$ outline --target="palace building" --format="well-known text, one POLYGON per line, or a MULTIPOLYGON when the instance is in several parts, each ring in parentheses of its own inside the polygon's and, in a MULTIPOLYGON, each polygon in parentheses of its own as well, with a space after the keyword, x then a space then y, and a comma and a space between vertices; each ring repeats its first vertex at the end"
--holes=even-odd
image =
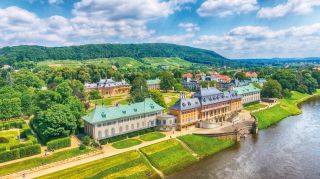
POLYGON ((160 106, 151 99, 148 98, 143 102, 125 105, 121 105, 113 107, 106 107, 103 105, 97 105, 93 111, 82 118, 85 122, 85 133, 93 137, 94 139, 99 140, 116 136, 152 127, 156 127, 156 121, 157 117, 163 115, 164 108, 160 106))
POLYGON ((161 82, 159 78, 158 78, 151 80, 147 80, 147 86, 149 90, 159 90, 160 88, 160 82, 161 82))
POLYGON ((99 83, 88 84, 90 83, 85 83, 85 87, 87 92, 92 90, 93 89, 97 89, 101 95, 113 96, 116 95, 129 94, 130 90, 130 85, 125 81, 117 82, 111 79, 103 79, 98 82, 99 83))
POLYGON ((195 125, 199 127, 208 128, 215 126, 224 121, 232 121, 233 119, 238 113, 242 108, 241 97, 236 92, 232 91, 222 92, 212 86, 207 88, 202 88, 197 92, 193 98, 185 98, 184 94, 181 95, 180 100, 173 105, 170 109, 170 114, 177 116, 177 129, 187 128, 188 126, 195 125))
POLYGON ((242 86, 241 86, 233 88, 233 90, 237 92, 237 94, 241 96, 242 98, 242 104, 254 103, 255 102, 260 102, 260 92, 261 90, 253 85, 254 84, 248 84, 250 85, 242 86))

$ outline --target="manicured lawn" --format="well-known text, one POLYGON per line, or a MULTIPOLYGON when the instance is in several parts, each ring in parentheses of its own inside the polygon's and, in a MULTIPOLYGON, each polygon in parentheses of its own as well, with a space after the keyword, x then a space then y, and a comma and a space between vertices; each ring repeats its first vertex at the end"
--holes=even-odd
POLYGON ((267 105, 259 103, 260 104, 255 104, 248 106, 247 105, 244 109, 249 111, 253 111, 258 109, 266 107, 267 105))
POLYGON ((165 141, 145 147, 140 149, 147 157, 156 168, 160 170, 165 174, 170 174, 175 172, 181 170, 186 167, 197 161, 197 159, 175 139, 171 139, 166 141, 165 141))
POLYGON ((222 140, 215 138, 188 134, 190 135, 186 135, 178 137, 181 140, 185 143, 196 153, 201 157, 205 157, 214 154, 235 144, 235 142, 230 140, 222 140))
POLYGON ((87 153, 91 150, 87 149, 83 150, 80 150, 77 148, 73 149, 72 149, 59 152, 53 154, 49 156, 43 157, 38 157, 26 160, 19 162, 14 163, 2 166, 0 166, 0 176, 6 175, 12 173, 28 169, 42 165, 47 164, 61 160, 74 157, 77 156, 87 153))
POLYGON ((159 139, 165 137, 166 135, 162 133, 158 132, 153 132, 140 136, 140 139, 144 141, 151 141, 159 139))
POLYGON ((148 178, 160 178, 157 174, 151 167, 145 159, 136 151, 128 152, 113 156, 91 162, 74 167, 67 169, 51 174, 39 177, 45 179, 59 179, 66 178, 70 179, 89 178, 135 178, 139 179, 148 178))
POLYGON ((134 139, 129 139, 121 141, 120 141, 113 144, 112 143, 112 147, 113 147, 117 149, 121 149, 128 148, 133 146, 138 145, 142 143, 140 140, 134 139))

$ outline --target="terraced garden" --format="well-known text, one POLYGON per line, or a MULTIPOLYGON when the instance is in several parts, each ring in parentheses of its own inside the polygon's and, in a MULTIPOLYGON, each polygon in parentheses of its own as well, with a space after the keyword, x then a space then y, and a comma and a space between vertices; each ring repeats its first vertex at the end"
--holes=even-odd
POLYGON ((39 178, 46 179, 53 178, 55 179, 64 178, 72 179, 89 178, 137 178, 141 179, 146 178, 159 178, 159 175, 155 172, 144 158, 136 151, 131 151, 95 161, 84 164, 64 170, 51 174, 40 177, 39 178))
POLYGON ((140 150, 149 160, 156 168, 160 170, 165 174, 167 175, 183 169, 184 168, 196 162, 197 160, 195 156, 194 156, 176 140, 175 139, 172 139, 165 141, 145 147, 140 149, 140 150))
POLYGON ((112 146, 113 147, 117 149, 121 149, 128 148, 133 146, 138 145, 142 143, 140 140, 134 139, 126 139, 128 140, 124 140, 117 142, 113 143, 112 146))
POLYGON ((144 141, 151 141, 156 140, 162 138, 164 138, 166 135, 162 133, 158 132, 153 132, 140 136, 140 139, 144 141))
POLYGON ((178 137, 181 140, 185 143, 196 153, 201 157, 204 157, 215 154, 216 153, 234 145, 235 143, 234 141, 228 140, 222 140, 215 138, 188 134, 190 135, 186 135, 178 137))
POLYGON ((38 166, 47 164, 51 163, 70 158, 74 157, 87 153, 91 151, 90 149, 80 150, 78 149, 80 148, 73 148, 75 149, 71 149, 55 153, 54 153, 51 155, 44 157, 38 157, 22 161, 6 165, 0 166, 0 176, 3 176, 8 174, 13 173, 24 170, 30 169, 38 166))

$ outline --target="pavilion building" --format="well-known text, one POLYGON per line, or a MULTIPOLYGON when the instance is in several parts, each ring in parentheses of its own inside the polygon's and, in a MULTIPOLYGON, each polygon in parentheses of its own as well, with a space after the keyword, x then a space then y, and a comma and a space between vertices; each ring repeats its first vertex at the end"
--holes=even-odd
POLYGON ((130 86, 126 81, 122 80, 121 82, 117 82, 111 79, 103 79, 96 83, 91 83, 93 84, 85 83, 85 84, 86 91, 88 92, 94 89, 97 89, 101 95, 111 96, 120 95, 129 94, 130 90, 130 86))

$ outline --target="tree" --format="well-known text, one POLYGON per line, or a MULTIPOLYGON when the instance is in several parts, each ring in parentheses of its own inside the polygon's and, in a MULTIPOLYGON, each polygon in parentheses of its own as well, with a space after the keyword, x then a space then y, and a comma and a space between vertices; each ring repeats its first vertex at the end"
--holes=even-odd
POLYGON ((61 95, 59 93, 49 90, 41 90, 37 92, 36 93, 34 102, 36 106, 37 107, 42 110, 44 110, 48 109, 51 105, 62 102, 61 101, 61 95))
POLYGON ((167 71, 166 71, 162 73, 160 79, 161 79, 160 83, 160 87, 161 89, 166 91, 167 92, 169 90, 173 89, 175 82, 174 76, 172 75, 173 74, 167 71))
POLYGON ((180 92, 178 91, 183 91, 184 89, 183 85, 180 83, 175 83, 174 88, 174 90, 180 92))
POLYGON ((284 89, 283 92, 283 97, 286 98, 290 98, 292 95, 291 91, 287 89, 284 89))
POLYGON ((280 98, 283 96, 281 95, 282 89, 281 84, 276 80, 269 79, 264 85, 262 90, 261 93, 262 96, 268 98, 280 98))
POLYGON ((149 93, 146 81, 143 77, 137 77, 133 80, 130 92, 131 96, 131 100, 134 102, 141 102, 145 100, 145 98, 149 97, 149 93))
POLYGON ((82 128, 84 127, 84 123, 82 119, 80 118, 84 115, 85 111, 84 105, 77 97, 71 96, 66 99, 64 104, 69 108, 77 120, 77 124, 78 128, 82 128))
POLYGON ((73 114, 71 110, 66 106, 59 104, 55 104, 48 109, 37 113, 32 121, 32 125, 34 125, 36 131, 39 137, 45 142, 52 139, 69 136, 70 134, 74 133, 75 130, 77 126, 76 121, 76 119, 73 114))
POLYGON ((235 77, 233 77, 241 81, 244 80, 248 79, 247 78, 244 72, 240 72, 236 73, 235 77))
POLYGON ((90 91, 89 94, 89 98, 90 100, 94 100, 101 99, 102 98, 98 90, 96 89, 94 89, 90 91))
POLYGON ((158 90, 150 90, 150 93, 151 97, 156 103, 165 108, 166 106, 166 105, 163 94, 158 90))
POLYGON ((58 92, 61 96, 63 101, 72 95, 73 90, 72 89, 67 81, 65 81, 61 83, 56 87, 56 92, 58 92))
POLYGON ((40 78, 30 71, 25 69, 18 71, 14 73, 13 72, 12 78, 13 76, 13 83, 17 85, 24 85, 28 87, 40 88, 45 85, 44 84, 44 83, 40 78))

